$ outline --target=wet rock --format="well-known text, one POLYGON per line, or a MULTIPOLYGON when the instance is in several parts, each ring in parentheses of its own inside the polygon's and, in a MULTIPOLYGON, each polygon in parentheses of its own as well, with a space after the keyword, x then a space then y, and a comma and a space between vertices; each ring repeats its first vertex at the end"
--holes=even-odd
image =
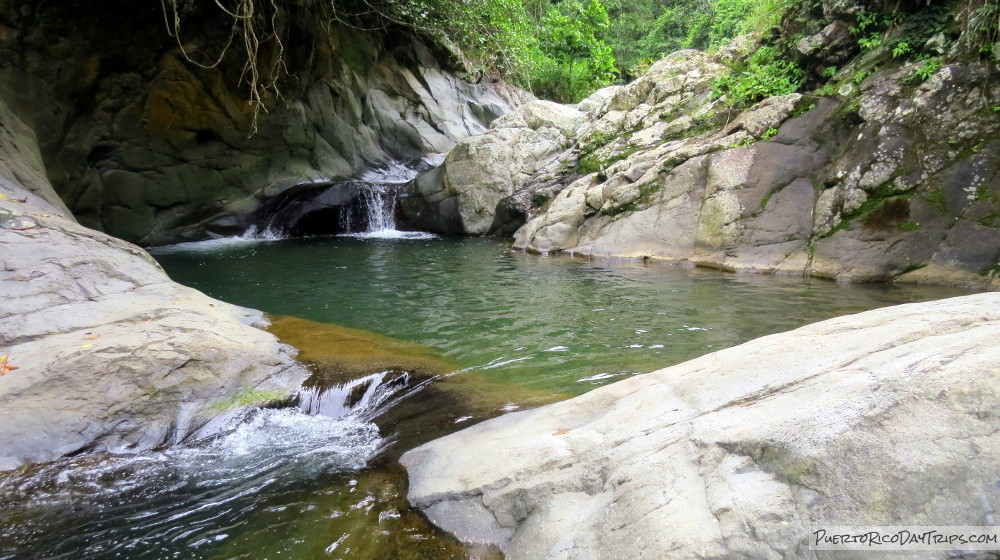
MULTIPOLYGON (((21 160, 4 153, 0 172, 0 293, 4 296, 0 317, 0 352, 19 368, 0 377, 0 469, 10 469, 26 462, 40 462, 83 451, 135 452, 185 440, 213 419, 237 412, 249 403, 277 401, 289 397, 307 373, 293 360, 291 348, 280 343, 274 336, 250 325, 264 322, 259 312, 226 304, 172 282, 150 256, 139 247, 81 226, 41 197, 53 193, 37 160, 21 160), (33 193, 17 185, 21 181, 35 180, 33 193)), ((34 138, 8 121, 0 129, 0 146, 21 146, 19 153, 30 153, 34 138)))
MULTIPOLYGON (((389 174, 403 181, 438 163, 459 139, 481 131, 518 101, 501 87, 474 84, 455 76, 456 67, 446 56, 411 37, 387 38, 355 29, 333 26, 320 39, 287 46, 286 60, 293 75, 279 79, 281 99, 264 98, 265 107, 256 116, 234 60, 207 70, 187 61, 165 30, 159 8, 118 3, 114 14, 98 16, 70 2, 39 7, 31 17, 11 16, 12 43, 0 45, 0 95, 38 134, 47 169, 55 189, 83 224, 133 242, 152 245, 238 233, 251 225, 262 202, 286 188, 313 182, 335 183, 389 174), (52 44, 62 45, 58 58, 50 54, 52 44), (128 31, 109 36, 109 27, 128 31)), ((226 37, 207 22, 189 21, 191 31, 204 24, 194 56, 223 49, 226 37)))
POLYGON ((467 542, 498 544, 510 560, 557 558, 659 558, 668 550, 671 558, 817 558, 806 542, 813 525, 990 525, 1000 502, 995 473, 1000 457, 1000 419, 991 404, 1000 396, 1000 349, 993 343, 1000 334, 1000 294, 982 294, 927 303, 903 305, 834 319, 759 339, 672 367, 601 388, 564 402, 496 418, 414 449, 400 458, 410 477, 408 499, 434 523, 467 542))

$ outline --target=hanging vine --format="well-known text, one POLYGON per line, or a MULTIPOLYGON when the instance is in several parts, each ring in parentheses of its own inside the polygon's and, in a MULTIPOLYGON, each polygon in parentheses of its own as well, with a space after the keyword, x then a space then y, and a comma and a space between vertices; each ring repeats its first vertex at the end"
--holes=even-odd
POLYGON ((303 40, 316 42, 327 39, 336 25, 364 32, 384 32, 391 29, 407 30, 448 48, 462 59, 467 66, 479 73, 494 71, 515 78, 522 72, 532 34, 528 28, 522 0, 160 0, 167 33, 175 39, 182 55, 188 62, 205 69, 217 68, 233 57, 242 60, 240 80, 249 90, 248 102, 253 106, 253 131, 260 111, 266 112, 268 99, 281 99, 280 80, 291 74, 286 62, 287 31, 295 18, 300 29, 315 30, 303 40), (226 37, 219 51, 211 55, 196 52, 185 44, 182 24, 191 12, 213 5, 228 22, 226 37))

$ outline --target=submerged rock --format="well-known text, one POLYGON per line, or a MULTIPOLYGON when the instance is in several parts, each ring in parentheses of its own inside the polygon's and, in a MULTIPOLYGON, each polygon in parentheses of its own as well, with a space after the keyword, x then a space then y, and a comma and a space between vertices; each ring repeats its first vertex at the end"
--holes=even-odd
POLYGON ((409 500, 436 524, 465 541, 500 545, 509 560, 557 558, 816 558, 806 544, 811 525, 994 525, 1000 498, 996 475, 1000 459, 1000 418, 994 405, 1000 395, 1000 294, 992 293, 881 309, 825 321, 756 340, 659 371, 606 386, 567 401, 491 420, 409 451, 400 459, 410 474, 409 500))
POLYGON ((3 150, 0 168, 0 279, 0 354, 18 368, 0 376, 0 469, 10 469, 26 462, 41 462, 84 451, 134 452, 184 440, 214 419, 250 405, 287 399, 305 378, 306 371, 293 360, 293 348, 281 344, 274 336, 250 325, 264 324, 261 313, 224 303, 172 282, 153 259, 139 247, 81 226, 65 214, 37 159, 17 155, 38 153, 33 133, 0 103, 0 146, 3 150))

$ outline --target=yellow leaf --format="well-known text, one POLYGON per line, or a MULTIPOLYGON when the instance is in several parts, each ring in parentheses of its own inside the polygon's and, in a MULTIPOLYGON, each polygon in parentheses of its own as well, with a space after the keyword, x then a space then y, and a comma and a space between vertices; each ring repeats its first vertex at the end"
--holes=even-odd
POLYGON ((1 192, 0 195, 0 200, 2 200, 6 198, 1 192))
POLYGON ((80 349, 85 349, 93 346, 93 344, 87 344, 80 346, 80 349))

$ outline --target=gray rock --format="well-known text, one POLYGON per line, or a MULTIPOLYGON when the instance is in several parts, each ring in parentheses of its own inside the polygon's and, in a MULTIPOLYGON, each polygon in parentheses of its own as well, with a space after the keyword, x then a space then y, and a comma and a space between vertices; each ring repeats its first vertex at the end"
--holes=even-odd
POLYGON ((32 153, 33 138, 29 130, 8 123, 0 129, 0 147, 21 146, 12 154, 0 152, 7 168, 0 169, 0 244, 4 248, 0 256, 0 354, 9 356, 8 363, 18 368, 0 376, 0 469, 10 469, 26 462, 41 462, 84 451, 133 452, 182 441, 216 418, 237 412, 250 404, 285 400, 297 389, 307 372, 293 360, 293 350, 255 326, 264 323, 261 313, 224 303, 170 281, 155 261, 139 247, 81 226, 39 197, 52 194, 39 159, 15 159, 16 154, 32 153), (34 179, 32 193, 14 182, 34 179))
POLYGON ((585 116, 575 108, 546 101, 532 101, 494 121, 488 133, 471 137, 458 143, 440 167, 419 177, 407 186, 401 208, 408 222, 417 227, 445 233, 483 235, 503 226, 495 221, 498 204, 521 188, 530 177, 543 172, 553 158, 569 146, 569 141, 583 122, 585 116))
MULTIPOLYGON (((462 138, 484 131, 489 123, 519 101, 506 88, 474 84, 457 77, 446 56, 415 39, 402 37, 389 49, 378 34, 335 26, 314 45, 289 47, 285 55, 295 76, 280 80, 281 99, 267 99, 255 122, 238 74, 227 67, 243 63, 229 60, 218 68, 203 69, 184 60, 155 10, 122 8, 114 21, 75 16, 78 6, 60 4, 41 7, 31 17, 10 13, 0 45, 0 96, 39 136, 48 174, 55 188, 81 222, 120 238, 150 246, 207 237, 208 233, 231 235, 249 227, 261 205, 287 188, 316 181, 332 183, 360 179, 374 171, 398 170, 395 180, 404 181, 435 164, 462 138), (134 32, 120 37, 105 33, 106 26, 126 26, 134 32), (59 58, 50 56, 53 43, 64 47, 59 58)), ((210 33, 197 38, 199 51, 214 52, 223 48, 210 33)))
MULTIPOLYGON (((659 371, 609 385, 567 401, 490 420, 407 452, 401 459, 410 476, 408 499, 436 524, 465 541, 498 544, 510 560, 646 558, 829 558, 807 548, 811 525, 992 525, 1000 500, 995 471, 1000 461, 1000 418, 993 405, 1000 396, 1000 295, 991 293, 925 303, 904 305, 838 318, 756 340, 659 371)), ((949 552, 898 552, 904 558, 949 558, 949 552)), ((866 553, 837 553, 838 558, 863 558, 866 553)))
POLYGON ((515 246, 529 250, 617 258, 649 258, 688 262, 720 269, 794 273, 847 280, 907 281, 985 287, 993 283, 1000 258, 1000 226, 994 218, 1000 210, 996 135, 1000 124, 986 109, 1000 100, 976 86, 988 70, 978 63, 948 65, 926 82, 907 91, 902 86, 905 70, 881 72, 869 77, 855 99, 806 102, 798 94, 768 98, 712 131, 697 133, 714 104, 699 94, 696 75, 711 76, 712 62, 703 55, 679 54, 667 58, 645 85, 617 90, 594 120, 582 126, 571 152, 581 154, 576 171, 562 174, 563 194, 584 188, 586 196, 558 195, 541 209, 525 209, 526 223, 514 236, 515 246), (688 113, 666 124, 648 117, 671 107, 688 113), (597 172, 596 179, 584 185, 577 180, 597 172), (949 140, 940 130, 955 131, 949 140))

